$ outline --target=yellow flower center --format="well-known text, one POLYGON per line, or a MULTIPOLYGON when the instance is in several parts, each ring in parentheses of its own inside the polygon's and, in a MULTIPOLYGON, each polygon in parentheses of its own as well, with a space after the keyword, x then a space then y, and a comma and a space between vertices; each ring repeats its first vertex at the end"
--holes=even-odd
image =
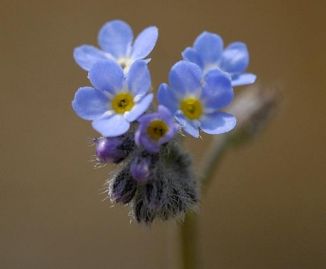
POLYGON ((134 104, 133 96, 130 93, 126 92, 123 92, 116 94, 112 100, 112 107, 115 112, 119 114, 122 114, 126 112, 131 110, 133 108, 134 104))
POLYGON ((167 125, 164 121, 160 120, 154 120, 148 125, 147 129, 147 133, 149 137, 153 140, 157 141, 165 135, 169 129, 167 125))
POLYGON ((201 101, 194 97, 188 97, 186 98, 181 100, 180 104, 180 108, 184 115, 188 118, 192 120, 198 119, 202 116, 203 112, 203 109, 201 101))

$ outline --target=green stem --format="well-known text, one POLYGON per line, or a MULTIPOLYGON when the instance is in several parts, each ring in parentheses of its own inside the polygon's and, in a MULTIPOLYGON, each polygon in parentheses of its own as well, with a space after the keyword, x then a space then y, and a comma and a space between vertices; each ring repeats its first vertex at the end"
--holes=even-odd
POLYGON ((198 215, 194 212, 186 214, 183 224, 179 226, 181 239, 182 263, 181 269, 197 269, 199 265, 198 238, 198 215))

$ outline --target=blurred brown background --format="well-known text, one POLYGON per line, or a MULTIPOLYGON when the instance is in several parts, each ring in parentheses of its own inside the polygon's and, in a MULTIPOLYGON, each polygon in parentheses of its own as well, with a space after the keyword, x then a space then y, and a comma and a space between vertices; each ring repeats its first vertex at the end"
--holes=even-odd
MULTIPOLYGON (((167 79, 167 73, 172 64, 180 58, 180 52, 193 41, 202 30, 221 33, 226 43, 237 40, 246 41, 251 53, 250 70, 258 75, 257 86, 280 89, 283 96, 282 106, 276 117, 264 132, 248 146, 229 153, 216 173, 216 177, 201 205, 200 244, 204 268, 235 269, 289 269, 326 268, 326 199, 325 156, 326 122, 325 13, 325 1, 286 1, 282 0, 264 1, 223 1, 205 0, 171 1, 127 0, 77 1, 24 1, 0 0, 0 64, 1 88, 0 111, 0 269, 70 268, 143 268, 177 268, 178 254, 175 223, 158 223, 149 228, 129 223, 127 207, 112 207, 101 192, 110 168, 95 170, 89 160, 94 148, 88 146, 89 139, 96 135, 88 123, 76 117, 71 108, 70 103, 76 88, 88 84, 85 73, 72 60, 72 51, 75 46, 85 43, 96 44, 97 30, 108 20, 120 18, 129 22, 136 32, 153 23, 160 28, 159 42, 152 54, 151 68, 154 86, 167 79)), ((192 142, 197 148, 190 148, 198 161, 209 138, 204 137, 203 141, 192 142)))

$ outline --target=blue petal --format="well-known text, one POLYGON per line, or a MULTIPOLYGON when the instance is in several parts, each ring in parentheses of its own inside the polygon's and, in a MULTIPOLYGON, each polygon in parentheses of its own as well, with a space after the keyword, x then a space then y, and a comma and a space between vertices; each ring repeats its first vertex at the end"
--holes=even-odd
POLYGON ((222 108, 226 106, 233 100, 234 96, 233 90, 231 85, 231 81, 229 77, 220 71, 215 70, 209 72, 205 77, 205 85, 203 89, 202 95, 202 99, 205 105, 205 108, 209 110, 216 110, 222 108))
POLYGON ((99 62, 94 65, 90 71, 88 75, 88 77, 95 88, 101 90, 106 91, 112 94, 113 94, 118 90, 122 88, 124 77, 123 71, 119 65, 115 62, 111 60, 108 60, 104 62, 99 62))
POLYGON ((140 59, 142 59, 149 55, 150 53, 153 49, 154 48, 158 38, 158 29, 154 25, 143 30, 137 37, 134 43, 131 58, 135 60, 140 59))
POLYGON ((132 122, 140 117, 149 107, 153 99, 153 94, 150 93, 144 97, 137 103, 135 104, 134 108, 130 111, 125 113, 124 115, 126 119, 130 122, 132 122))
POLYGON ((133 38, 133 34, 132 30, 128 24, 120 20, 116 20, 108 22, 100 29, 98 37, 98 42, 101 48, 107 52, 111 54, 116 58, 128 56, 133 38))
POLYGON ((178 103, 176 98, 172 90, 168 88, 167 84, 163 83, 162 83, 159 88, 158 91, 157 96, 159 103, 169 109, 173 114, 177 111, 178 107, 178 103))
POLYGON ((252 84, 256 81, 256 75, 249 73, 246 73, 239 75, 233 78, 232 79, 232 86, 240 86, 252 84))
POLYGON ((173 118, 173 114, 172 116, 171 112, 166 106, 162 105, 158 105, 158 113, 162 119, 165 119, 163 120, 167 122, 170 121, 174 121, 172 120, 173 118))
POLYGON ((120 114, 116 114, 112 115, 105 115, 93 121, 92 124, 93 128, 99 132, 102 136, 107 137, 113 137, 121 135, 127 132, 130 126, 129 122, 120 114))
POLYGON ((222 53, 223 49, 223 41, 221 37, 219 35, 207 32, 204 32, 198 36, 194 43, 194 47, 197 52, 199 55, 204 65, 207 65, 216 63, 219 59, 222 53))
POLYGON ((89 71, 94 64, 100 61, 102 61, 106 60, 110 57, 109 55, 93 46, 89 45, 83 45, 74 49, 73 56, 77 64, 82 68, 87 71, 89 71))
POLYGON ((77 115, 82 118, 86 120, 93 120, 98 118, 104 114, 108 109, 108 99, 103 92, 90 87, 83 87, 78 89, 76 93, 72 102, 72 106, 77 115))
POLYGON ((176 119, 184 130, 186 132, 192 136, 196 138, 200 137, 199 136, 199 131, 198 126, 197 128, 193 122, 186 119, 183 114, 179 113, 178 112, 175 116, 176 119))
POLYGON ((220 64, 220 68, 225 71, 234 74, 239 74, 245 71, 245 70, 248 66, 249 62, 249 54, 247 48, 245 44, 241 42, 235 42, 233 43, 232 43, 224 50, 222 55, 220 64))
POLYGON ((128 73, 127 78, 128 88, 132 91, 135 96, 138 95, 142 95, 148 92, 150 88, 151 84, 151 79, 149 71, 147 65, 148 64, 144 61, 139 60, 133 63, 128 73))
POLYGON ((201 130, 208 134, 220 134, 228 132, 234 128, 236 124, 236 119, 233 115, 223 112, 216 112, 214 113, 208 114, 204 116, 201 120, 201 130))
POLYGON ((194 63, 203 68, 203 64, 200 58, 195 49, 188 47, 182 53, 183 59, 194 63))
POLYGON ((200 88, 201 84, 200 83, 202 73, 200 67, 190 62, 184 61, 179 61, 172 67, 169 76, 169 81, 171 88, 175 91, 175 95, 182 96, 188 93, 193 93, 197 92, 200 88))

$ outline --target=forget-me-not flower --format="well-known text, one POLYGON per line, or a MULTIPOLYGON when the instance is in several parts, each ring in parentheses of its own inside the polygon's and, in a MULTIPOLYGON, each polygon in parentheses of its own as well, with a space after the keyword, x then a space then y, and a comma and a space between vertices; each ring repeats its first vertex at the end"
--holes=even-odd
POLYGON ((201 132, 209 134, 220 134, 228 132, 236 126, 236 117, 222 110, 232 102, 234 97, 233 86, 252 84, 256 78, 255 74, 245 73, 249 63, 249 54, 245 43, 235 42, 223 49, 223 39, 215 33, 204 32, 197 37, 192 47, 188 47, 182 52, 183 60, 176 63, 169 72, 168 83, 162 83, 158 90, 158 110, 153 112, 150 74, 148 69, 149 55, 155 46, 158 36, 158 29, 154 26, 147 27, 134 39, 133 32, 130 26, 122 20, 113 20, 104 24, 98 34, 99 48, 91 45, 83 45, 74 49, 74 59, 81 68, 87 71, 91 87, 81 87, 76 91, 72 104, 73 109, 79 117, 92 123, 93 128, 100 133, 101 137, 94 139, 97 166, 109 163, 119 164, 118 168, 108 182, 108 194, 112 202, 130 205, 130 215, 139 223, 151 224, 155 219, 167 220, 171 218, 178 218, 197 207, 200 195, 198 181, 194 172, 190 156, 174 136, 182 131, 198 139, 201 132))
POLYGON ((199 137, 199 129, 208 134, 219 134, 227 132, 233 129, 236 124, 236 120, 234 116, 224 112, 218 111, 228 105, 233 99, 233 91, 230 79, 222 72, 218 71, 209 73, 203 77, 202 71, 198 65, 187 61, 180 61, 171 68, 169 75, 169 85, 165 84, 161 84, 158 93, 158 97, 159 103, 167 107, 174 115, 176 119, 187 133, 195 137, 199 137))
POLYGON ((160 146, 165 143, 172 139, 177 130, 177 126, 174 121, 173 116, 168 109, 161 105, 158 108, 158 112, 144 115, 139 119, 139 126, 135 134, 135 141, 138 146, 142 146, 149 152, 154 153, 159 152, 160 146))
POLYGON ((234 42, 229 45, 223 50, 223 40, 219 35, 208 32, 202 32, 196 39, 192 47, 186 48, 182 53, 183 58, 200 66, 203 71, 203 75, 204 75, 213 70, 219 70, 224 72, 229 75, 232 81, 232 86, 248 85, 254 83, 256 79, 256 75, 249 73, 244 73, 249 64, 249 53, 246 45, 242 42, 234 42))
POLYGON ((85 45, 75 48, 74 53, 74 58, 78 65, 87 71, 89 71, 95 63, 108 59, 115 60, 126 71, 128 71, 131 65, 137 60, 144 59, 148 56, 155 46, 158 36, 158 31, 157 27, 153 26, 145 28, 136 38, 133 43, 133 32, 130 26, 126 22, 119 20, 114 20, 106 23, 100 30, 98 36, 98 43, 101 49, 95 47, 90 45, 85 45))
POLYGON ((96 63, 89 72, 88 76, 94 88, 90 87, 83 87, 78 89, 72 103, 73 108, 77 115, 86 120, 91 120, 93 128, 106 137, 113 137, 121 135, 127 132, 130 126, 130 122, 136 121, 148 108, 153 98, 153 94, 149 92, 151 85, 151 80, 149 71, 146 62, 142 60, 136 61, 130 68, 130 70, 126 76, 120 66, 115 62, 111 60, 96 63))

